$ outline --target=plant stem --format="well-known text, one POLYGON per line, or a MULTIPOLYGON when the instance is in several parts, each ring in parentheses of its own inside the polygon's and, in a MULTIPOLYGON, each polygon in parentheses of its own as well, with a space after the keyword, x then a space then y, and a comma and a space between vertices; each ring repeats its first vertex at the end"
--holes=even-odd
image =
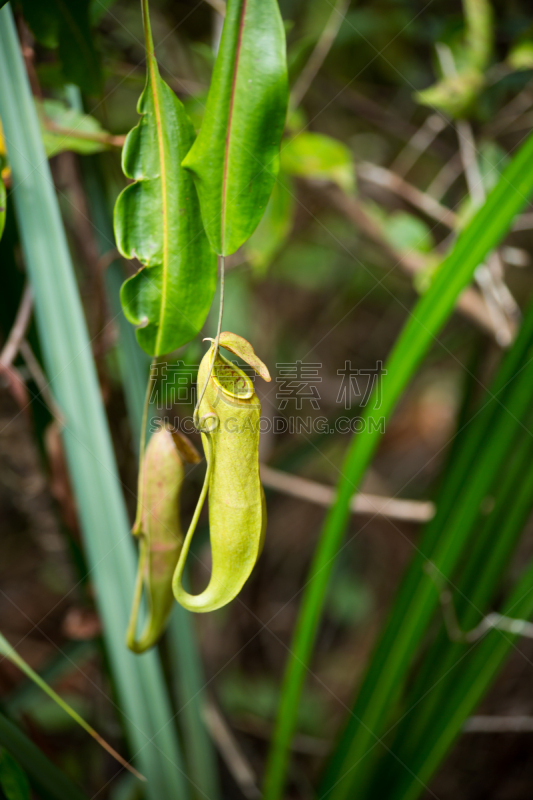
POLYGON ((223 313, 224 303, 225 277, 225 258, 222 254, 218 256, 220 271, 220 296, 219 313, 216 337, 215 336, 213 353, 209 370, 204 384, 198 397, 194 412, 194 421, 195 425, 199 430, 198 423, 198 416, 200 405, 202 401, 210 379, 215 361, 218 353, 223 313))
POLYGON ((298 107, 311 85, 332 46, 342 24, 349 6, 350 0, 337 0, 336 5, 332 9, 331 13, 320 37, 308 60, 298 78, 292 90, 290 100, 290 106, 293 110, 298 107))
POLYGON ((142 516, 142 494, 144 474, 144 458, 146 447, 146 431, 151 392, 154 376, 154 372, 157 361, 155 356, 151 362, 149 376, 144 401, 140 434, 139 455, 138 484, 137 511, 132 531, 133 535, 138 535, 140 532, 142 516))

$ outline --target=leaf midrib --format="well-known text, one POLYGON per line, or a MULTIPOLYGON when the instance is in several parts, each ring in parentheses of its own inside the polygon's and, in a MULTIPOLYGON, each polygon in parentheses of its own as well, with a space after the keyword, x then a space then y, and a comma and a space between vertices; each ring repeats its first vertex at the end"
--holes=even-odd
POLYGON ((163 229, 162 287, 158 329, 155 347, 156 352, 160 350, 163 327, 162 322, 166 301, 168 275, 168 207, 166 173, 166 165, 161 114, 161 107, 157 81, 159 74, 156 62, 146 0, 144 0, 144 18, 147 54, 151 88, 153 97, 160 165, 160 172, 162 199, 163 229))
POLYGON ((225 247, 225 223, 226 211, 227 189, 227 179, 229 155, 229 148, 233 119, 234 102, 236 90, 236 85, 240 58, 242 46, 242 38, 244 26, 244 22, 247 6, 247 0, 243 0, 239 25, 239 30, 236 49, 234 69, 228 115, 228 124, 225 143, 224 163, 222 189, 221 228, 221 249, 223 254, 225 247))

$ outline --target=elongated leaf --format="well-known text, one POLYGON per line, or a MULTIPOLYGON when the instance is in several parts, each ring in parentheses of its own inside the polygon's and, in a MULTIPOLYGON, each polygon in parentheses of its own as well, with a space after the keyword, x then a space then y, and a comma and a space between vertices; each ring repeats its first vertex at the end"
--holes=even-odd
POLYGON ((205 228, 213 249, 222 256, 233 253, 246 241, 258 224, 265 210, 279 167, 279 146, 286 115, 288 92, 284 29, 276 0, 228 0, 223 32, 207 101, 204 118, 197 140, 182 164, 193 173, 198 191, 205 228))
POLYGON ((181 753, 172 721, 173 716, 160 662, 155 652, 139 658, 127 652, 124 641, 136 571, 127 515, 122 495, 81 303, 46 155, 11 12, 6 6, 0 12, 0 109, 13 177, 13 198, 25 261, 33 289, 40 340, 51 391, 63 414, 62 435, 98 606, 102 618, 105 643, 127 734, 141 769, 148 779, 145 795, 152 800, 168 797, 188 798, 188 787, 183 776, 181 753))
MULTIPOLYGON (((345 760, 360 730, 359 718, 368 713, 367 709, 372 699, 377 700, 390 690, 389 679, 394 683, 400 682, 399 673, 391 674, 396 667, 391 663, 391 653, 397 646, 398 631, 410 637, 404 624, 414 598, 423 582, 427 582, 427 575, 423 569, 424 560, 433 559, 436 547, 442 541, 445 550, 452 544, 456 533, 457 518, 452 521, 452 514, 458 510, 458 499, 463 499, 462 493, 476 474, 492 468, 492 446, 498 446, 497 438, 490 438, 498 425, 498 418, 508 408, 518 421, 516 403, 522 403, 521 396, 527 386, 528 375, 521 379, 522 367, 530 362, 533 339, 533 306, 524 319, 515 343, 507 353, 487 393, 487 400, 465 430, 454 449, 454 454, 437 500, 437 513, 425 530, 416 555, 412 561, 395 599, 390 617, 374 653, 365 678, 358 694, 352 717, 331 759, 323 781, 325 793, 337 783, 340 774, 345 772, 345 760), (480 457, 483 452, 491 454, 485 463, 480 457)), ((491 481, 479 483, 480 475, 476 475, 478 497, 488 495, 491 481)), ((458 535, 465 536, 464 513, 468 511, 468 501, 461 504, 462 528, 458 535)), ((346 777, 346 781, 357 777, 354 772, 362 772, 363 764, 359 764, 346 777)), ((513 438, 507 429, 504 435, 511 443, 513 438)), ((437 596, 432 592, 431 604, 435 602, 437 596)), ((419 614, 425 614, 425 608, 419 607, 419 614)), ((479 499, 473 510, 480 507, 479 499)), ((378 711, 375 702, 373 713, 378 711)), ((368 772, 368 763, 363 766, 368 772)), ((479 561, 475 566, 479 571, 479 561)))
MULTIPOLYGON (((398 786, 398 792, 393 794, 394 800, 415 800, 420 794, 420 788, 431 776, 460 732, 465 719, 472 713, 494 679, 505 658, 509 653, 516 639, 512 634, 495 631, 488 634, 480 644, 466 669, 456 676, 456 681, 454 695, 445 706, 439 719, 439 728, 435 735, 425 742, 416 756, 415 770, 417 778, 416 783, 408 778, 403 785, 398 786)), ((528 620, 533 614, 533 565, 529 564, 527 569, 502 608, 502 615, 528 620)))
MULTIPOLYGON (((468 564, 459 578, 454 577, 454 602, 462 630, 469 630, 481 621, 480 609, 491 610, 495 601, 500 606, 497 595, 506 566, 516 547, 518 538, 530 514, 533 503, 533 439, 524 433, 522 426, 517 423, 519 442, 507 463, 509 471, 494 488, 495 509, 476 529, 475 540, 467 550, 468 564), (464 602, 462 595, 469 598, 464 602)), ((439 742, 445 728, 442 724, 452 706, 464 708, 463 699, 470 693, 464 689, 463 674, 470 669, 471 662, 477 659, 477 652, 471 653, 469 645, 451 642, 443 625, 443 630, 424 659, 424 667, 427 661, 430 667, 415 678, 415 684, 406 701, 406 708, 414 710, 402 720, 392 748, 400 763, 409 765, 409 779, 403 767, 400 773, 394 766, 389 770, 389 757, 380 772, 384 779, 387 772, 389 788, 385 795, 405 797, 406 783, 411 783, 417 769, 424 771, 424 783, 428 780, 443 754, 439 742), (429 761, 422 767, 424 757, 429 761), (416 702, 423 695, 423 703, 416 702), (458 687, 459 675, 462 683, 458 687)), ((410 795, 420 793, 422 786, 417 779, 417 786, 410 786, 410 795)), ((455 735, 459 734, 460 726, 458 718, 455 723, 455 735)), ((472 707, 466 707, 465 716, 472 711, 472 707)))
POLYGON ((506 402, 506 411, 497 416, 494 428, 489 430, 477 454, 477 469, 473 469, 432 552, 422 542, 419 555, 415 559, 418 569, 418 578, 387 652, 385 663, 379 660, 375 672, 369 672, 370 685, 363 685, 354 714, 365 723, 356 727, 350 723, 343 739, 336 765, 331 797, 344 798, 352 795, 354 782, 359 791, 369 778, 377 751, 372 747, 389 722, 391 713, 402 691, 407 674, 423 635, 438 605, 438 594, 433 579, 423 569, 423 559, 431 559, 437 574, 450 578, 464 548, 475 532, 480 506, 511 457, 518 438, 523 437, 523 431, 516 421, 523 418, 530 405, 530 393, 523 389, 533 384, 533 361, 530 357, 523 374, 523 381, 516 381, 506 402))
MULTIPOLYGON (((365 410, 365 428, 351 443, 343 465, 335 502, 329 510, 310 571, 310 577, 305 589, 285 677, 279 714, 267 770, 264 800, 279 800, 284 783, 289 748, 293 733, 298 702, 321 614, 328 582, 348 519, 350 499, 360 482, 378 445, 381 429, 379 420, 390 416, 402 392, 439 331, 449 316, 460 293, 468 284, 477 266, 500 241, 508 230, 514 217, 523 207, 533 192, 533 136, 530 136, 508 166, 486 201, 460 235, 452 251, 439 268, 427 293, 419 300, 388 358, 382 383, 383 401, 378 411, 375 396, 370 399, 365 410)), ((338 786, 335 794, 343 796, 338 786)))
MULTIPOLYGON (((426 529, 418 549, 433 561, 432 549, 438 541, 447 547, 454 536, 455 521, 449 516, 459 505, 463 505, 468 486, 477 481, 477 473, 489 473, 498 444, 489 448, 490 458, 482 457, 484 444, 479 443, 472 458, 465 459, 464 439, 471 439, 476 428, 483 433, 483 442, 488 441, 499 426, 498 417, 507 416, 514 421, 514 433, 506 432, 506 438, 511 442, 509 454, 500 465, 494 486, 487 484, 484 495, 494 497, 494 507, 488 516, 480 504, 473 525, 459 531, 463 549, 461 568, 449 577, 454 588, 454 602, 460 626, 466 630, 475 626, 498 598, 502 577, 531 509, 533 473, 532 464, 533 440, 525 431, 531 430, 531 408, 532 382, 526 368, 533 354, 533 304, 531 304, 516 341, 498 371, 497 381, 506 391, 502 394, 495 385, 490 388, 480 410, 474 417, 458 441, 448 468, 445 489, 438 501, 434 530, 426 529), (521 416, 515 402, 521 393, 525 398, 525 415, 521 416), (492 415, 485 414, 496 396, 497 405, 492 415), (455 487, 451 495, 451 479, 461 472, 455 487), (508 375, 510 366, 516 374, 509 380, 508 375)), ((457 669, 466 670, 471 655, 464 644, 452 642, 442 624, 442 630, 425 655, 405 702, 408 711, 397 728, 392 746, 395 755, 394 764, 405 763, 412 769, 413 759, 439 731, 442 715, 457 691, 457 669)), ((404 598, 415 593, 411 567, 394 604, 394 611, 371 664, 365 684, 383 668, 382 652, 385 647, 389 668, 392 646, 391 634, 402 637, 407 608, 404 598)), ((383 785, 386 780, 390 788, 404 778, 387 756, 386 764, 380 764, 381 779, 375 774, 371 791, 390 793, 383 785)), ((357 714, 362 711, 361 696, 369 694, 364 687, 359 696, 357 714)), ((381 691, 374 680, 372 692, 381 691)), ((419 565, 418 583, 422 579, 419 565)))
POLYGON ((7 800, 30 800, 30 787, 28 779, 25 773, 18 762, 5 748, 0 748, 0 786, 7 800))
MULTIPOLYGON (((4 637, 0 633, 0 654, 8 659, 16 666, 37 686, 44 692, 68 715, 90 735, 120 763, 131 771, 131 767, 66 701, 62 698, 25 662, 4 637)), ((142 777, 137 773, 138 778, 142 777)))
POLYGON ((44 755, 36 745, 15 725, 0 713, 0 742, 17 761, 28 776, 32 785, 45 800, 87 800, 86 795, 44 755))
POLYGON ((76 84, 86 92, 96 94, 100 92, 102 80, 99 59, 93 43, 89 22, 89 10, 90 0, 36 0, 20 0, 25 18, 38 41, 48 47, 58 47, 65 79, 76 84))
POLYGON ((124 312, 129 321, 138 326, 137 337, 142 348, 151 355, 165 354, 190 341, 200 330, 207 316, 216 287, 216 256, 210 248, 203 227, 195 188, 190 174, 181 167, 181 161, 194 142, 194 130, 182 104, 159 75, 151 34, 147 0, 143 0, 143 13, 146 39, 147 65, 147 82, 138 104, 141 121, 128 135, 123 151, 122 161, 124 173, 136 181, 120 194, 115 207, 114 223, 117 246, 126 259, 136 257, 145 267, 123 285, 121 296, 124 312))

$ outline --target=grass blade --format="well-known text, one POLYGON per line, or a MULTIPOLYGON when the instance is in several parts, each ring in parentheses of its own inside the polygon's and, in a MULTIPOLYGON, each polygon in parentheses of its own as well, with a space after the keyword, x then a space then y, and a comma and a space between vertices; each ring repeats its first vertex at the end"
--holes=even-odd
POLYGON ((38 328, 51 389, 64 417, 63 441, 79 512, 92 577, 95 583, 99 610, 103 621, 105 640, 130 743, 142 771, 148 778, 147 796, 154 798, 188 795, 187 786, 183 775, 180 750, 171 722, 172 712, 157 655, 151 654, 138 658, 128 653, 124 642, 135 575, 134 555, 126 512, 122 496, 81 304, 57 201, 11 12, 8 6, 0 10, 0 109, 13 179, 13 198, 26 262, 34 293, 38 328))
MULTIPOLYGON (((368 705, 374 695, 380 691, 379 686, 388 671, 389 659, 406 616, 412 606, 412 599, 427 576, 423 571, 423 562, 430 558, 434 561, 436 545, 447 530, 451 531, 450 515, 458 506, 457 502, 473 471, 482 471, 483 465, 479 457, 487 443, 487 437, 494 434, 498 420, 504 407, 514 410, 527 384, 527 378, 520 380, 521 367, 530 359, 533 342, 533 306, 531 306, 525 318, 513 347, 506 355, 488 392, 488 400, 470 423, 455 447, 455 456, 451 461, 437 503, 437 513, 425 530, 419 546, 419 551, 413 560, 401 585, 392 610, 389 621, 381 637, 358 695, 353 716, 349 721, 324 778, 324 789, 337 781, 359 726, 359 719, 366 714, 368 705)), ((469 529, 463 523, 462 535, 471 530, 477 518, 472 514, 469 529)), ((481 483, 479 492, 489 491, 489 483, 481 483)))
POLYGON ((41 752, 39 748, 13 723, 0 713, 0 743, 14 756, 26 773, 32 785, 45 800, 87 800, 87 796, 41 752))
MULTIPOLYGON (((434 736, 422 743, 412 768, 416 776, 416 782, 412 776, 397 786, 390 800, 414 800, 419 796, 424 785, 430 778, 461 731, 464 721, 472 712, 491 684, 517 637, 501 631, 492 631, 476 647, 474 656, 456 678, 456 685, 454 695, 442 710, 439 720, 439 728, 434 736)), ((533 565, 530 565, 502 609, 501 613, 512 618, 529 619, 533 614, 533 565)))
POLYGON ((185 741, 184 747, 191 776, 199 790, 199 797, 215 800, 220 797, 216 756, 213 745, 205 725, 203 713, 206 703, 206 693, 203 667, 195 635, 193 615, 176 603, 168 630, 169 650, 175 682, 175 690, 178 715, 185 741))
POLYGON ((0 635, 0 654, 9 660, 16 666, 37 686, 52 699, 55 703, 96 741, 119 763, 141 780, 145 780, 143 776, 139 773, 112 747, 100 736, 94 728, 90 725, 59 695, 50 687, 48 683, 26 663, 9 643, 1 633, 0 635))
MULTIPOLYGON (((523 208, 533 191, 533 136, 530 136, 514 157, 483 205, 460 235, 451 252, 439 268, 427 293, 419 300, 395 345, 386 365, 387 373, 383 378, 382 387, 383 400, 378 417, 388 418, 407 384, 438 333, 452 312, 458 296, 470 281, 476 268, 508 231, 514 217, 523 208)), ((364 430, 353 439, 343 464, 335 502, 327 515, 305 589, 283 684, 280 707, 267 768, 264 791, 265 800, 279 800, 283 790, 290 746, 295 726, 299 698, 310 658, 335 557, 341 544, 349 513, 349 503, 363 476, 378 445, 380 430, 373 397, 366 406, 364 430)))

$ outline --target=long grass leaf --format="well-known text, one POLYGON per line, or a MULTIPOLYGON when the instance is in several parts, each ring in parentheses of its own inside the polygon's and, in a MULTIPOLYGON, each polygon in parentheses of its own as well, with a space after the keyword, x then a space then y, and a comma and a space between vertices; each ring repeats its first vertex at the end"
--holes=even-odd
MULTIPOLYGON (((501 631, 492 631, 476 647, 474 656, 456 677, 455 693, 443 707, 439 720, 439 726, 434 735, 422 742, 411 767, 414 773, 396 786, 390 800, 415 800, 440 763, 459 734, 466 719, 480 701, 497 674, 517 637, 501 631)), ((531 563, 501 610, 502 614, 511 618, 528 619, 533 615, 533 565, 531 563)))
POLYGON ((362 693, 354 708, 354 716, 345 735, 345 753, 342 760, 337 759, 336 775, 332 797, 345 797, 355 782, 359 786, 364 786, 377 753, 374 746, 390 716, 401 691, 418 646, 438 603, 438 594, 432 577, 422 569, 424 559, 430 559, 436 574, 446 579, 450 577, 474 531, 482 501, 487 496, 512 453, 518 439, 524 435, 519 422, 530 407, 530 392, 526 389, 533 384, 533 359, 531 351, 519 379, 513 384, 504 409, 496 418, 477 454, 477 469, 472 471, 462 493, 457 498, 451 513, 432 552, 426 552, 423 541, 415 561, 419 577, 411 589, 409 601, 403 611, 401 624, 390 642, 385 660, 370 666, 376 673, 371 677, 373 690, 362 693), (354 725, 357 718, 362 724, 354 725))
POLYGON ((381 428, 378 417, 389 418, 403 390, 449 316, 460 293, 469 283, 476 268, 508 231, 514 217, 524 206, 533 192, 533 136, 530 136, 514 157, 483 205, 460 235, 453 249, 438 270, 430 287, 414 308, 388 359, 381 387, 383 400, 378 414, 374 397, 369 400, 364 418, 365 429, 352 440, 343 464, 335 502, 327 515, 310 571, 310 577, 305 589, 283 684, 281 701, 265 779, 265 800, 279 800, 284 786, 290 744, 294 732, 299 698, 310 658, 335 557, 341 544, 349 513, 349 503, 363 476, 378 445, 381 428))
MULTIPOLYGON (((399 631, 403 631, 403 624, 421 582, 428 579, 422 569, 424 561, 434 558, 434 552, 437 544, 448 531, 448 542, 454 531, 449 519, 452 512, 458 509, 460 499, 474 472, 483 472, 484 466, 480 455, 487 444, 487 436, 492 443, 497 426, 497 419, 504 413, 508 415, 527 388, 527 375, 521 377, 523 365, 530 359, 533 342, 533 305, 531 305, 512 348, 506 355, 496 375, 478 412, 470 423, 454 448, 455 454, 450 463, 437 502, 437 513, 424 531, 418 550, 402 582, 394 603, 390 617, 372 658, 364 681, 360 689, 354 709, 354 715, 349 721, 324 777, 323 786, 327 787, 336 782, 340 773, 360 724, 359 719, 365 716, 367 707, 373 697, 380 691, 378 687, 388 672, 391 652, 395 646, 399 631)), ((489 483, 481 483, 478 488, 480 498, 488 490, 489 483)), ((467 530, 464 521, 460 532, 464 543, 467 530)), ((471 515, 470 520, 471 526, 475 524, 475 516, 471 515)))
POLYGON ((0 110, 13 179, 12 193, 25 259, 32 285, 39 333, 51 389, 64 417, 62 434, 100 613, 104 624, 104 637, 133 754, 148 782, 147 794, 151 798, 187 796, 187 785, 183 774, 181 754, 172 724, 172 713, 157 654, 149 654, 140 659, 127 652, 124 642, 135 575, 134 555, 127 518, 82 309, 58 205, 10 8, 5 6, 0 12, 0 110))
POLYGON ((29 777, 31 784, 45 800, 87 800, 87 796, 58 768, 52 763, 30 739, 12 722, 0 713, 0 743, 15 757, 29 777))
POLYGON ((0 655, 8 659, 16 666, 38 687, 46 694, 69 716, 93 738, 115 759, 123 766, 134 774, 140 779, 144 780, 143 776, 127 763, 124 758, 101 737, 94 728, 59 695, 58 695, 40 675, 34 671, 9 643, 1 633, 0 635, 0 655))

